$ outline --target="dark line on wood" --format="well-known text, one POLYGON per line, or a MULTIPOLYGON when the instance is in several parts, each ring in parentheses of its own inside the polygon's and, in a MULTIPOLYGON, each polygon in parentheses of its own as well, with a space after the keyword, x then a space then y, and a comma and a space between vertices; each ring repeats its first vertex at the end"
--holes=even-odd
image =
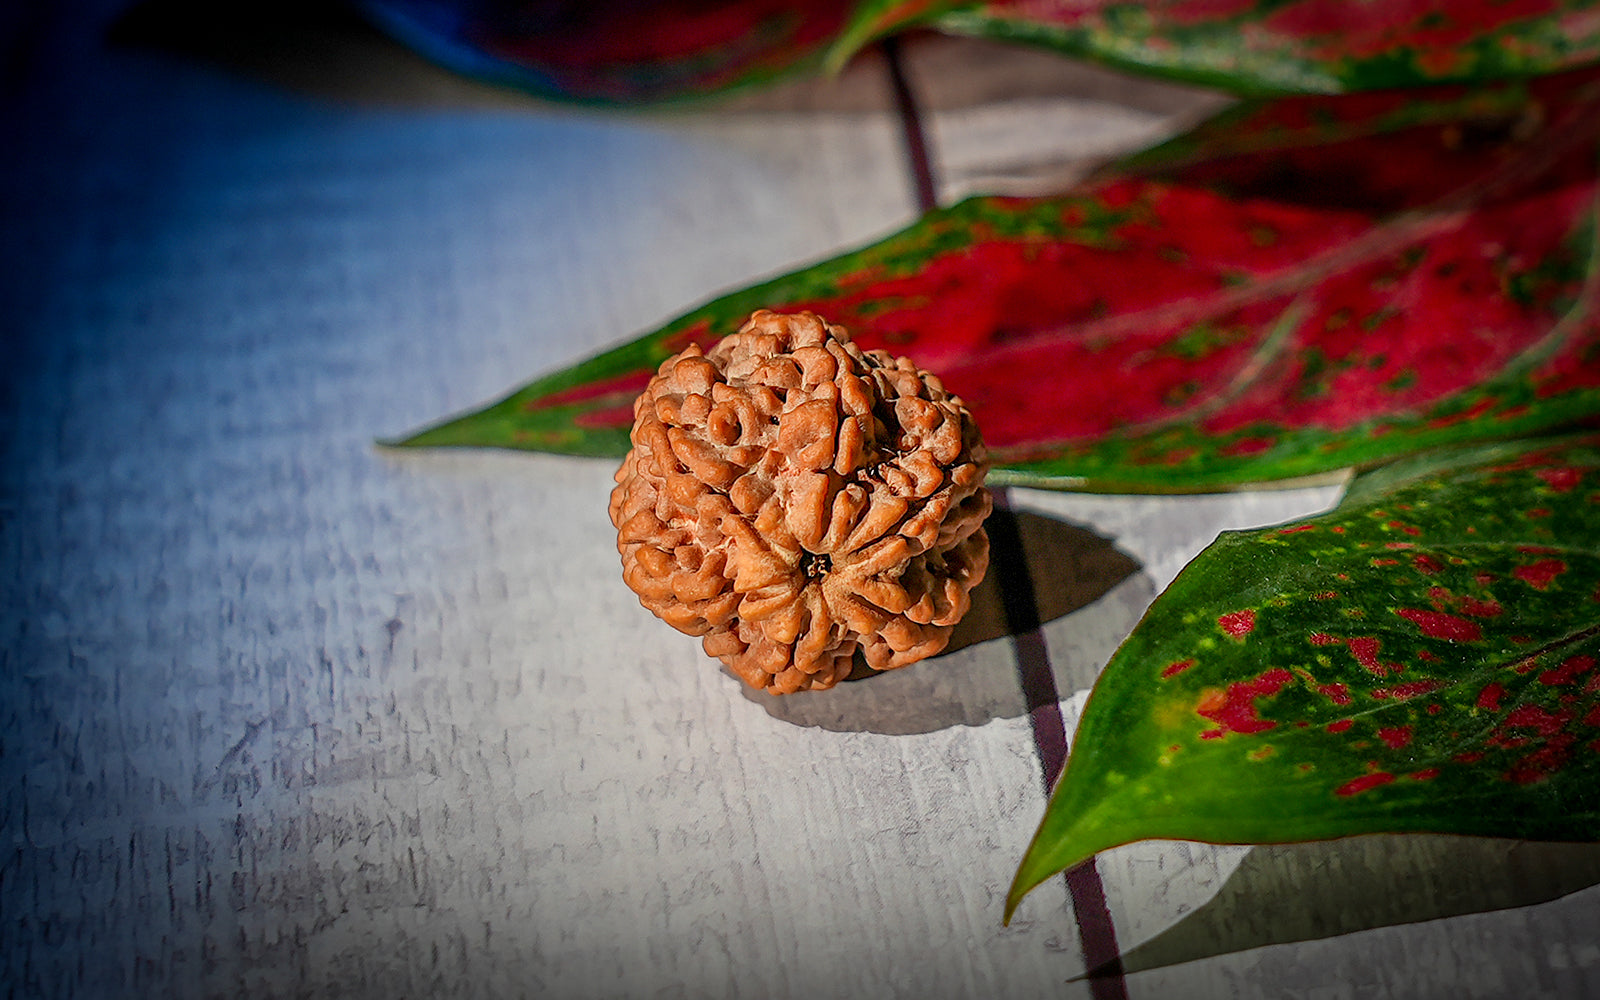
POLYGON ((938 207, 936 187, 922 114, 905 72, 900 39, 891 36, 879 44, 888 66, 893 94, 901 122, 904 145, 914 187, 917 206, 920 212, 928 212, 938 207))
POLYGON ((1086 968, 1091 970, 1088 982, 1094 1000, 1127 1000, 1128 996, 1123 965, 1114 925, 1106 900, 1104 887, 1095 862, 1092 858, 1064 873, 1078 927, 1086 968))
MULTIPOLYGON (((1013 636, 1019 679, 1028 709, 1047 794, 1064 768, 1068 748, 1060 700, 1039 615, 1036 592, 1008 489, 994 490, 996 511, 986 524, 991 546, 991 572, 995 572, 1009 633, 1013 636)), ((1128 1000, 1116 933, 1093 857, 1065 874, 1087 970, 1093 972, 1089 983, 1094 1000, 1128 1000)))
POLYGON ((197 794, 205 794, 217 783, 226 768, 240 756, 246 746, 255 738, 266 723, 266 718, 257 721, 246 723, 246 731, 234 745, 227 750, 215 768, 212 774, 203 780, 197 780, 195 786, 197 794))

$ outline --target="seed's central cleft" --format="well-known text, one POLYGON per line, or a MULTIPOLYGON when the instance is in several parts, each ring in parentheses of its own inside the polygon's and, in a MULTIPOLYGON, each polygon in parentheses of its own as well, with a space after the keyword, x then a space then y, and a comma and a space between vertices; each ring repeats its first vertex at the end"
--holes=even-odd
POLYGON ((800 570, 807 579, 818 579, 825 575, 832 570, 832 561, 831 556, 825 553, 813 553, 809 551, 802 551, 800 563, 800 570))

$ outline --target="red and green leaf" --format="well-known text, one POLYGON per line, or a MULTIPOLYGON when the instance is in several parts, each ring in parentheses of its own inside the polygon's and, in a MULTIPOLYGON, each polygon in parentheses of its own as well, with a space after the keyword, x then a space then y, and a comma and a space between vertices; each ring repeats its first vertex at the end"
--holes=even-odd
POLYGON ((1181 0, 1133 3, 1122 0, 996 0, 987 3, 952 0, 879 0, 858 5, 854 19, 829 56, 837 66, 868 41, 917 24, 950 33, 1038 44, 1068 54, 1094 58, 1129 70, 1171 76, 1246 93, 1337 93, 1445 82, 1529 76, 1574 68, 1600 59, 1600 16, 1587 0, 1389 0, 1355 3, 1324 0, 1181 0))
POLYGON ((740 86, 761 84, 792 73, 820 67, 823 53, 844 27, 854 4, 849 0, 817 0, 799 4, 784 0, 741 0, 731 3, 712 0, 548 0, 514 3, 491 0, 359 0, 370 18, 402 41, 451 69, 551 98, 602 103, 632 103, 706 94, 740 86))
POLYGON ((1537 433, 1600 414, 1600 293, 1596 273, 1597 156, 1600 152, 1600 74, 1585 72, 1527 83, 1272 101, 1241 106, 1176 141, 1130 159, 1064 195, 1038 199, 976 198, 937 212, 879 243, 714 300, 633 342, 528 385, 495 405, 420 433, 403 444, 499 446, 606 455, 625 452, 632 401, 660 361, 692 342, 705 343, 734 330, 754 308, 811 309, 850 328, 863 345, 904 353, 940 375, 972 408, 1007 482, 1119 491, 1201 490, 1322 473, 1448 444, 1537 433))
POLYGON ((1329 514, 1281 527, 1222 536, 1179 575, 1112 658, 1088 699, 1067 765, 1009 894, 1008 915, 1028 889, 1109 847, 1148 838, 1275 844, 1372 832, 1431 832, 1581 841, 1600 840, 1600 539, 1593 530, 1600 503, 1600 436, 1558 442, 1485 445, 1436 453, 1360 478, 1340 506, 1329 514))

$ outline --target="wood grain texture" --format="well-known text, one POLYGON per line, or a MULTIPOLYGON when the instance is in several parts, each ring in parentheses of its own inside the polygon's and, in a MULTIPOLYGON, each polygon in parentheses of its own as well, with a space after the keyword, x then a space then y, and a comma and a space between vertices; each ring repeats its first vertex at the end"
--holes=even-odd
MULTIPOLYGON (((908 217, 894 122, 886 116, 616 120, 533 109, 452 114, 339 107, 142 55, 83 65, 105 104, 66 86, 53 99, 77 116, 70 134, 38 121, 47 150, 7 178, 39 199, 14 209, 39 252, 5 293, 24 318, 20 366, 7 374, 3 754, 2 974, 18 995, 912 995, 1005 982, 1011 996, 1038 995, 1073 961, 1040 945, 1061 928, 1000 928, 996 913, 1016 850, 1042 804, 1024 720, 1001 703, 983 719, 910 733, 874 732, 897 718, 892 697, 845 731, 779 721, 640 607, 621 582, 605 503, 612 469, 591 462, 494 454, 385 454, 370 442, 598 347, 711 290, 878 233, 908 217)), ((1003 641, 973 648, 937 666, 993 677, 1010 665, 1003 641)))
MULTIPOLYGON (((1008 929, 998 924, 1002 895, 1045 801, 1009 639, 990 639, 882 678, 780 703, 752 694, 645 612, 622 584, 605 507, 612 468, 584 460, 487 453, 386 454, 370 442, 483 400, 669 316, 717 290, 833 252, 907 222, 912 209, 890 105, 867 94, 734 101, 719 110, 597 117, 510 99, 420 100, 430 81, 397 85, 392 103, 307 91, 96 41, 110 4, 55 25, 5 123, 28 155, 1 159, 0 314, 8 318, 0 390, 0 975, 5 996, 1088 997, 1063 886, 1041 887, 1008 929)), ((1230 953, 1130 977, 1131 996, 1487 996, 1600 988, 1590 889, 1551 902, 1230 953)), ((1036 589, 1065 611, 1042 627, 1070 724, 1096 672, 1154 595, 1217 531, 1290 516, 1330 502, 1324 490, 1149 501, 1017 492, 1018 505, 1083 528, 1078 544, 1031 543, 1036 589), (1086 606, 1055 592, 1069 563, 1108 577, 1086 606)), ((1148 942, 1204 908, 1242 870, 1243 850, 1153 843, 1106 855, 1100 867, 1124 947, 1148 942)), ((1167 98, 1137 90, 1104 118, 1067 94, 1062 128, 1152 126, 1168 120, 1167 98)), ((1000 153, 1011 111, 950 124, 1000 153)), ((935 94, 936 115, 964 106, 935 94)))
POLYGON ((1038 50, 992 42, 936 37, 919 38, 909 46, 909 74, 925 108, 943 204, 976 194, 1038 195, 1059 192, 1095 167, 1118 156, 1157 143, 1231 103, 1219 93, 1162 81, 1132 77, 1038 50))

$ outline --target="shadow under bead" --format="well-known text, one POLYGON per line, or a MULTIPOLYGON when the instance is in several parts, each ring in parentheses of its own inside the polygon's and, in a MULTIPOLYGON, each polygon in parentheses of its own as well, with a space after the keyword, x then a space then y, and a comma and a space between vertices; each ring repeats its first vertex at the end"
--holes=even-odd
POLYGON ((626 581, 645 607, 682 632, 702 637, 703 648, 752 686, 776 694, 829 688, 850 674, 857 649, 875 671, 903 666, 942 651, 988 567, 988 539, 981 526, 993 504, 983 483, 990 465, 976 425, 961 401, 908 359, 858 348, 845 330, 810 313, 780 314, 762 310, 707 352, 694 345, 664 362, 636 404, 631 449, 618 471, 610 505, 626 581))

